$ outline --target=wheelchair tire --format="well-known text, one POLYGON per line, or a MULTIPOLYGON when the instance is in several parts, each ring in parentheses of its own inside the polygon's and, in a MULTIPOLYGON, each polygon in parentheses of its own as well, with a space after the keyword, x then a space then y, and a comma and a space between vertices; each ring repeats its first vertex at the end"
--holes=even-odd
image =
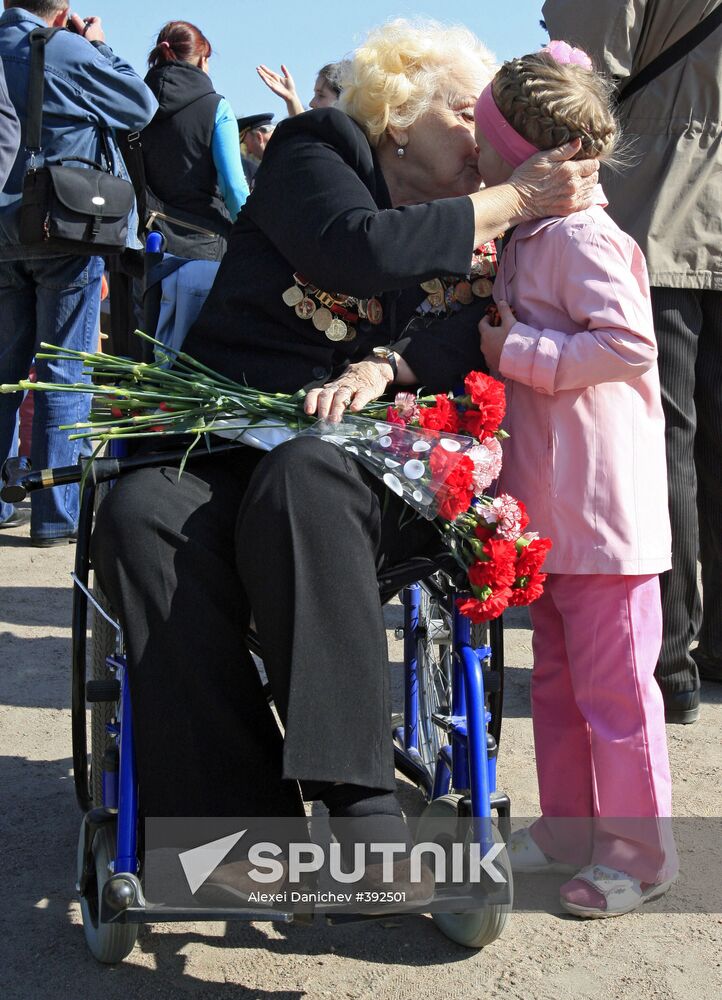
MULTIPOLYGON (((432 918, 439 929, 447 938, 459 944, 472 949, 480 949, 490 944, 500 936, 504 929, 512 908, 512 902, 505 904, 491 904, 483 909, 456 913, 445 912, 433 913, 432 918)), ((415 836, 416 842, 435 841, 434 826, 436 820, 444 821, 458 819, 461 796, 456 794, 448 794, 431 801, 420 817, 415 836)), ((513 898, 513 878, 506 850, 497 855, 495 864, 503 868, 508 879, 513 898)))
POLYGON ((449 741, 443 730, 432 721, 432 713, 447 714, 450 710, 452 655, 451 617, 444 601, 422 583, 419 607, 419 620, 416 644, 418 689, 418 726, 417 747, 426 768, 433 773, 439 749, 449 741))
MULTIPOLYGON (((100 906, 104 887, 110 876, 109 865, 115 856, 115 823, 110 823, 100 827, 95 836, 92 848, 93 863, 86 896, 79 899, 85 937, 89 949, 95 959, 104 964, 116 964, 126 958, 134 948, 139 933, 139 925, 127 923, 101 923, 100 918, 100 906)), ((81 824, 77 857, 78 879, 82 876, 84 843, 83 828, 81 824)))
MULTIPOLYGON (((97 808, 103 804, 103 764, 105 751, 112 745, 112 741, 108 735, 107 726, 115 715, 114 703, 98 702, 91 705, 91 721, 90 786, 93 805, 97 808)), ((107 667, 107 657, 116 652, 116 632, 112 625, 93 607, 91 630, 90 675, 92 679, 106 681, 114 679, 114 675, 107 667)), ((93 596, 100 606, 109 611, 109 604, 96 580, 92 588, 93 596)), ((99 484, 96 493, 96 509, 108 491, 108 484, 99 484)))

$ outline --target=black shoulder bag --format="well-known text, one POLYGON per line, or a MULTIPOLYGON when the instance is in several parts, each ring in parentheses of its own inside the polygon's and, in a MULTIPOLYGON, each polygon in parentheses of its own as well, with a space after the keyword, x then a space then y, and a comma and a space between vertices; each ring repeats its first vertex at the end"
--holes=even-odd
POLYGON ((625 84, 618 93, 616 99, 618 106, 689 54, 694 48, 700 44, 722 24, 722 2, 715 9, 689 31, 657 56, 625 84))
POLYGON ((220 225, 202 217, 170 205, 157 196, 148 184, 143 156, 141 132, 134 132, 118 136, 126 165, 134 185, 139 209, 139 238, 144 242, 151 231, 160 232, 164 239, 164 249, 169 253, 189 259, 220 260, 225 253, 232 225, 230 220, 225 224, 220 225))
POLYGON ((36 167, 35 159, 42 154, 42 127, 45 80, 45 46, 58 29, 38 28, 30 34, 31 59, 30 64, 26 149, 30 155, 30 166, 24 177, 20 219, 20 240, 24 245, 81 255, 100 255, 117 253, 125 248, 128 229, 128 217, 134 202, 134 191, 130 182, 114 175, 112 156, 104 129, 98 125, 107 166, 81 157, 65 157, 36 167), (66 166, 70 163, 83 163, 83 167, 66 166))

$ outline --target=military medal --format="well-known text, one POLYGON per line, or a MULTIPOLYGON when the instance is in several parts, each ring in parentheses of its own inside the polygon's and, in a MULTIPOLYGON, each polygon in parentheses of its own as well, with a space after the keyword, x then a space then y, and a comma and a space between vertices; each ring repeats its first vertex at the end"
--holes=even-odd
POLYGON ((326 332, 333 319, 333 315, 324 305, 316 310, 312 317, 311 317, 314 327, 321 332, 326 332))
POLYGON ((344 321, 334 317, 325 332, 326 337, 333 342, 338 342, 345 340, 348 330, 347 324, 344 321))
MULTIPOLYGON (((468 274, 462 277, 450 276, 436 277, 421 282, 421 287, 426 294, 426 299, 417 307, 416 314, 431 319, 445 314, 450 315, 473 302, 475 297, 486 298, 491 295, 497 267, 496 244, 491 241, 475 249, 472 255, 468 274)), ((366 308, 371 319, 371 310, 366 308)))
POLYGON ((471 288, 473 295, 480 298, 490 297, 494 283, 487 278, 478 278, 472 283, 471 288))
POLYGON ((285 304, 293 309, 298 317, 303 320, 311 320, 315 328, 324 334, 331 342, 352 341, 358 336, 355 326, 359 319, 367 319, 374 325, 381 323, 383 318, 383 308, 378 298, 360 299, 338 293, 332 294, 314 286, 298 273, 293 274, 295 284, 283 293, 282 298, 285 304))
POLYGON ((469 305, 473 300, 473 294, 470 282, 466 280, 462 280, 457 283, 453 290, 453 296, 456 301, 463 305, 469 305))
POLYGON ((302 296, 301 300, 295 305, 295 311, 298 317, 304 320, 312 319, 317 309, 317 307, 311 298, 307 296, 302 296))
POLYGON ((298 305, 304 299, 304 293, 298 286, 294 284, 283 293, 282 297, 285 304, 292 308, 298 305))
POLYGON ((379 325, 383 319, 383 308, 380 301, 376 297, 369 299, 366 305, 366 312, 369 322, 375 325, 379 325))

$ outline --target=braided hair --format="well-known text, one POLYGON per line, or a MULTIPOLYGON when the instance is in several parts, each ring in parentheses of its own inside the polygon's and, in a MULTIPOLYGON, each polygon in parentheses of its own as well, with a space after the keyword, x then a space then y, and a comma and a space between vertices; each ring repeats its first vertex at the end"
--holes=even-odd
POLYGON ((612 86, 603 76, 578 64, 559 62, 544 51, 510 60, 503 65, 492 80, 492 95, 501 113, 517 132, 541 150, 554 148, 576 139, 581 139, 581 149, 575 158, 609 159, 614 151, 618 136, 618 126, 611 108, 612 86))

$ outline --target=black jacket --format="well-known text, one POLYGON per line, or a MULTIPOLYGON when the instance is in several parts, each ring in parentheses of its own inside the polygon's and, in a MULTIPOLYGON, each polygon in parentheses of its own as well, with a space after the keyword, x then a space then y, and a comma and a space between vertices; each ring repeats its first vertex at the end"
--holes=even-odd
POLYGON ((400 339, 406 324, 425 295, 418 283, 436 275, 461 275, 468 272, 474 241, 473 207, 466 196, 393 210, 384 178, 362 129, 340 110, 325 107, 286 120, 277 127, 267 147, 254 189, 234 226, 226 255, 206 304, 188 336, 185 349, 209 367, 239 381, 271 391, 289 391, 336 376, 350 362, 366 357, 372 347, 394 342, 426 388, 436 392, 456 387, 466 372, 482 364, 477 326, 487 302, 481 299, 450 317, 400 339), (378 296, 383 304, 384 322, 376 327, 364 321, 353 342, 332 343, 308 321, 300 319, 281 299, 297 270, 320 289, 362 297, 378 296))
POLYGON ((159 101, 159 108, 151 123, 141 132, 141 138, 146 181, 152 192, 166 204, 207 222, 214 232, 225 233, 230 230, 230 216, 223 202, 211 149, 217 108, 221 98, 215 91, 209 77, 199 68, 189 63, 177 61, 152 68, 144 80, 159 101))

